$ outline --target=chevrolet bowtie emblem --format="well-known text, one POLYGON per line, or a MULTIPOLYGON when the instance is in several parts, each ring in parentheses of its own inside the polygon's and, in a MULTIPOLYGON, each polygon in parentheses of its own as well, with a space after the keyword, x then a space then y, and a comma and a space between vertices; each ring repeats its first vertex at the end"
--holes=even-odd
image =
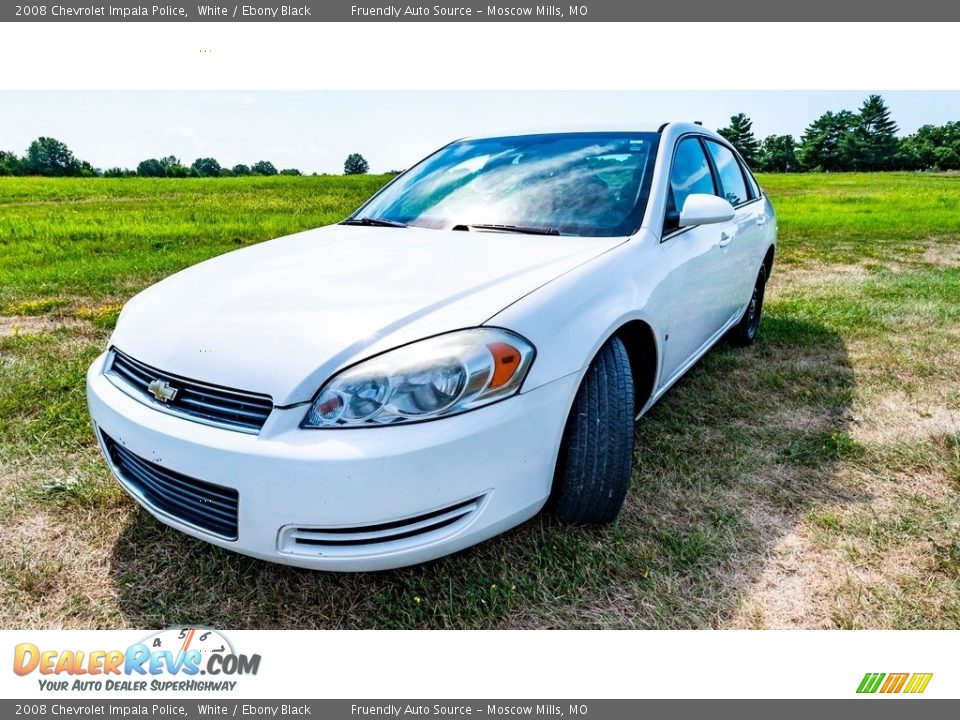
POLYGON ((147 391, 155 397, 158 401, 166 403, 171 401, 175 398, 178 391, 177 388, 172 387, 168 382, 159 379, 155 379, 147 386, 147 391))

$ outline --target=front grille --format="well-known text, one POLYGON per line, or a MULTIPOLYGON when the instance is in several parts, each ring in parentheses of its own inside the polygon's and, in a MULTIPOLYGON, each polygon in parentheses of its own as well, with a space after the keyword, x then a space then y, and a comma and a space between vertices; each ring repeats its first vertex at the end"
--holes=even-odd
POLYGON ((114 348, 112 359, 108 366, 107 373, 123 381, 154 407, 200 422, 255 433, 259 432, 273 408, 272 399, 268 396, 204 384, 153 368, 124 354, 114 348), (155 381, 166 382, 176 393, 170 401, 163 402, 155 398, 147 389, 155 381))
POLYGON ((149 506, 165 513, 182 522, 230 540, 237 539, 238 494, 236 490, 216 485, 175 472, 139 457, 101 431, 106 451, 120 479, 141 499, 149 506))
POLYGON ((481 496, 421 515, 391 522, 361 526, 341 527, 290 527, 281 534, 281 549, 297 553, 319 553, 327 555, 364 549, 380 551, 382 545, 416 537, 428 540, 438 535, 451 533, 466 525, 484 501, 481 496))

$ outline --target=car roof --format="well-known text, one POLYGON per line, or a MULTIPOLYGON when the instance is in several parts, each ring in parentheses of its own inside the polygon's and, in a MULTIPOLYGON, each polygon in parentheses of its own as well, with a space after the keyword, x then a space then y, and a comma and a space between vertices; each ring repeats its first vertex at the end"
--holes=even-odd
POLYGON ((479 134, 460 138, 460 140, 476 140, 509 137, 521 137, 530 135, 619 132, 627 133, 646 132, 663 132, 668 129, 673 132, 701 132, 707 135, 716 136, 714 131, 697 124, 680 122, 679 123, 647 121, 632 122, 597 123, 525 128, 521 130, 505 130, 501 132, 479 134))

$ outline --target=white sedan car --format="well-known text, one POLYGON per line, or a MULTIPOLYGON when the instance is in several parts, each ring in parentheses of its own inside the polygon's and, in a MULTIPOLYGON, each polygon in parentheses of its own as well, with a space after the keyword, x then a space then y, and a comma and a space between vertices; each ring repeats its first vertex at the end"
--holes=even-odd
POLYGON ((546 505, 568 522, 605 523, 616 518, 629 488, 635 423, 709 348, 726 335, 737 345, 754 340, 774 256, 776 229, 773 207, 738 154, 719 136, 695 124, 666 124, 658 128, 471 138, 449 144, 396 178, 344 222, 245 248, 186 269, 134 296, 123 310, 106 352, 91 365, 87 378, 89 407, 103 455, 122 486, 158 520, 200 539, 266 560, 325 570, 378 570, 428 561, 472 545, 530 519, 546 505))

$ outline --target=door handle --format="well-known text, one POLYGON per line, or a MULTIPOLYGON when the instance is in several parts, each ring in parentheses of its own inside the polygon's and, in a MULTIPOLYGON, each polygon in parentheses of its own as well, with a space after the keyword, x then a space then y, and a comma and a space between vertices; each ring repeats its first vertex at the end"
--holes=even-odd
POLYGON ((732 241, 733 235, 724 231, 720 233, 719 247, 724 248, 728 246, 732 241))
POLYGON ((766 224, 766 215, 762 215, 757 218, 756 223, 757 226, 762 226, 766 224))

